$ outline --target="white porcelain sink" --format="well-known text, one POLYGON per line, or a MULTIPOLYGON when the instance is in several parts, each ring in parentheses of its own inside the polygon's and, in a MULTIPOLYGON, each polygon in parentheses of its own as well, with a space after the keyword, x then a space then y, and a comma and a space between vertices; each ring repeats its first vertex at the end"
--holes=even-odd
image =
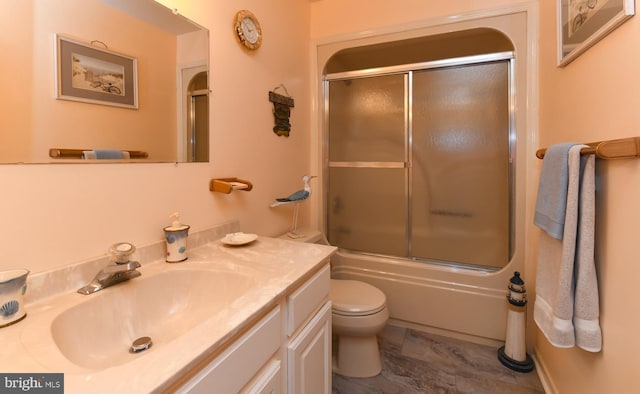
POLYGON ((252 276, 233 271, 171 270, 148 276, 142 276, 86 296, 86 299, 57 315, 51 323, 51 335, 60 352, 71 362, 82 367, 92 369, 103 369, 123 364, 143 354, 160 348, 166 343, 184 334, 190 329, 217 314, 223 319, 235 302, 258 283, 252 276), (142 353, 132 354, 128 351, 135 339, 147 336, 153 341, 152 347, 142 353))

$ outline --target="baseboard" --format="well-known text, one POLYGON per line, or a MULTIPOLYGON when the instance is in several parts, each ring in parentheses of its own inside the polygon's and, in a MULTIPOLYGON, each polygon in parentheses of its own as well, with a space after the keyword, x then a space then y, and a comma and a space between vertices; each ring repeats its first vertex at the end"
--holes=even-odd
POLYGON ((504 341, 499 341, 494 339, 472 335, 449 330, 407 321, 390 318, 388 324, 399 327, 412 329, 418 331, 459 339, 482 345, 492 346, 498 348, 504 345, 504 341))
POLYGON ((533 360, 536 367, 535 370, 545 391, 546 394, 554 394, 558 393, 557 389, 553 384, 548 373, 548 369, 542 360, 538 358, 534 352, 531 356, 533 360))

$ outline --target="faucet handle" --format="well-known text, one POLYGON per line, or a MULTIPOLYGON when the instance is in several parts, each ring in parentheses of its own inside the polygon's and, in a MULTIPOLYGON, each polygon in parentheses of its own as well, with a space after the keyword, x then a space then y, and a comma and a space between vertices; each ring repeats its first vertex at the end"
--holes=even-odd
POLYGON ((134 253, 136 249, 134 245, 130 243, 125 242, 121 242, 112 245, 108 251, 111 256, 111 260, 117 264, 124 264, 130 261, 129 257, 134 253))
POLYGON ((141 267, 140 263, 136 261, 128 261, 128 262, 116 264, 117 265, 110 265, 102 269, 102 274, 113 274, 126 271, 132 271, 136 269, 141 267))

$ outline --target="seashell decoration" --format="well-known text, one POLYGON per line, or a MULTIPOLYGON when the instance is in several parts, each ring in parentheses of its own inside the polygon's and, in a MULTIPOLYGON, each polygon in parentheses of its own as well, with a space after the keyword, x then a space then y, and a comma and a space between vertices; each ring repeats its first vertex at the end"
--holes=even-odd
POLYGON ((0 307, 0 313, 3 317, 7 317, 11 316, 17 312, 18 312, 19 308, 19 302, 15 300, 12 300, 7 302, 0 307))

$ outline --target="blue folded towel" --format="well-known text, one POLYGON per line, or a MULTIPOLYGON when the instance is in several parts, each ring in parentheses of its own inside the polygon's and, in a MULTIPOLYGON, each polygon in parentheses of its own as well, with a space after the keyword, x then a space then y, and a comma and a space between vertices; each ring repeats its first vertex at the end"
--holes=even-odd
POLYGON ((99 150, 94 150, 95 158, 96 159, 124 159, 123 154, 121 150, 108 150, 103 149, 99 150))
POLYGON ((567 201, 568 179, 568 154, 570 147, 579 143, 563 143, 549 147, 546 151, 544 156, 540 178, 534 218, 534 224, 546 232, 555 239, 562 240, 563 236, 567 201))

